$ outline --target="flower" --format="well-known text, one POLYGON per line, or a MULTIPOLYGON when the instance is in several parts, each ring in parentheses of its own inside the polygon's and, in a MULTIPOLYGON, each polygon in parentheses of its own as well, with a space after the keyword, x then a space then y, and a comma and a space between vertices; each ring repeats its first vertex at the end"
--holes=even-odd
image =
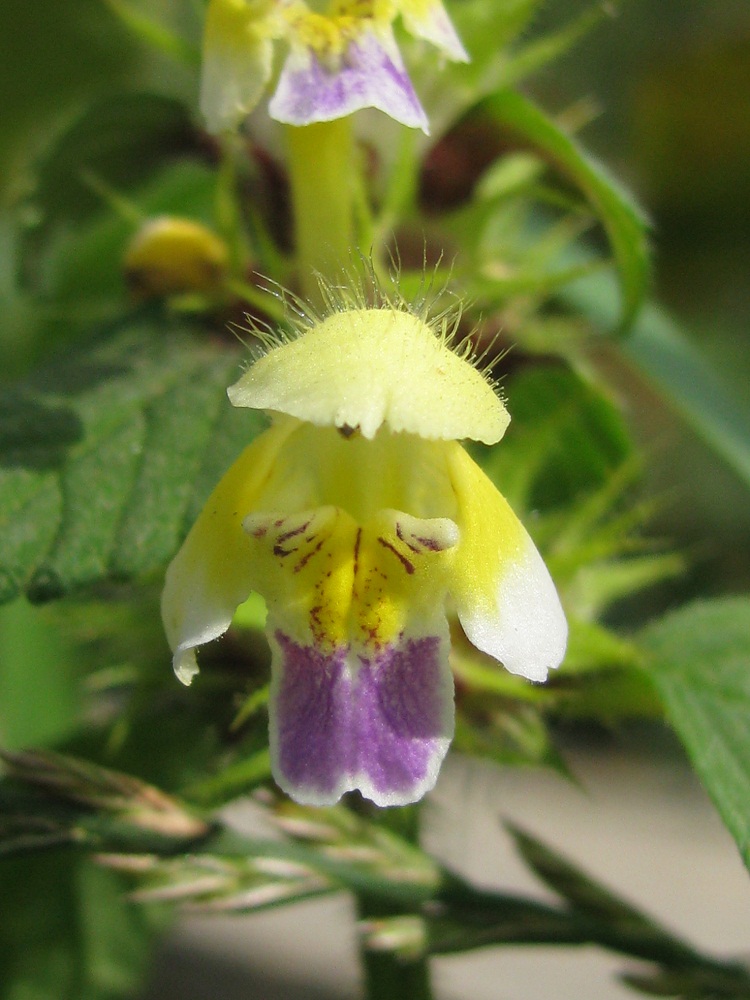
POLYGON ((274 43, 284 40, 289 49, 268 109, 271 117, 286 124, 301 125, 337 119, 364 107, 376 107, 403 124, 428 131, 426 116, 407 74, 393 34, 392 25, 399 13, 408 32, 433 44, 448 58, 463 62, 469 59, 440 0, 331 0, 327 13, 318 13, 301 0, 210 0, 204 34, 201 109, 210 132, 218 133, 235 128, 257 104, 272 75, 274 43))
POLYGON ((261 594, 269 608, 266 629, 271 647, 270 743, 275 781, 299 803, 328 805, 355 788, 381 806, 414 802, 433 786, 453 734, 454 716, 448 612, 454 610, 469 640, 512 672, 540 682, 563 658, 568 630, 555 587, 534 544, 497 489, 459 443, 464 437, 492 444, 501 439, 510 417, 493 387, 465 353, 452 349, 448 319, 429 322, 400 305, 347 303, 324 319, 304 322, 296 337, 275 342, 227 392, 233 405, 267 410, 273 422, 241 455, 217 487, 167 572, 162 611, 178 677, 188 685, 197 670, 195 648, 226 632, 236 608, 254 591, 261 594))

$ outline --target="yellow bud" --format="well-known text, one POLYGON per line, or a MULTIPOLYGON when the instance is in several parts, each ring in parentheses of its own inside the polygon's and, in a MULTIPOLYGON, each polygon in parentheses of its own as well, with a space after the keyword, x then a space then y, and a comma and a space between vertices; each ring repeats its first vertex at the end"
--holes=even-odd
POLYGON ((190 292, 211 293, 220 289, 228 265, 229 253, 225 242, 203 225, 187 219, 165 216, 160 216, 146 222, 136 234, 127 248, 123 262, 127 282, 137 296, 143 298, 162 297, 190 292))

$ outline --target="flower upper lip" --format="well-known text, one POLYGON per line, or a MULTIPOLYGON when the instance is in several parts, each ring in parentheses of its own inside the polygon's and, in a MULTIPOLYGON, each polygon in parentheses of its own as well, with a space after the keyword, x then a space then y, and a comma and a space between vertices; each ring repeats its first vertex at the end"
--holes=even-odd
POLYGON ((284 413, 318 425, 359 430, 369 440, 384 426, 432 440, 478 440, 490 445, 501 439, 511 418, 489 379, 453 350, 444 323, 435 328, 403 309, 375 308, 336 312, 312 329, 260 358, 228 392, 232 404, 284 413))

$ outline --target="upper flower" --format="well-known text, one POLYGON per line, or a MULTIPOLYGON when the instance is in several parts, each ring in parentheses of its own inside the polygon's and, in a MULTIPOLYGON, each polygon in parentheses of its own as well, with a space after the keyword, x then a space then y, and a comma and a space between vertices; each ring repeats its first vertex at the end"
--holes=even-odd
POLYGON ((449 660, 448 608, 454 608, 469 640, 512 672, 540 682, 563 657, 568 628, 553 584, 532 540, 495 487, 457 441, 466 437, 492 444, 502 437, 510 417, 490 384, 466 357, 452 351, 444 319, 437 329, 400 307, 342 309, 268 351, 228 392, 233 405, 266 409, 273 417, 272 427, 249 446, 219 484, 168 571, 163 600, 163 616, 178 676, 188 684, 197 669, 194 648, 222 634, 251 590, 261 593, 268 607, 267 631, 272 650, 271 749, 276 782, 302 803, 328 804, 355 787, 381 806, 413 802, 432 787, 453 734, 453 688, 449 660))
POLYGON ((393 35, 392 23, 400 13, 408 32, 437 46, 446 57, 465 62, 468 58, 440 0, 332 0, 324 14, 313 10, 302 0, 210 0, 204 34, 201 109, 210 131, 218 133, 235 127, 255 108, 272 74, 274 42, 287 42, 288 53, 268 109, 272 118, 296 126, 339 118, 365 107, 378 108, 405 125, 427 130, 427 119, 408 76, 393 35))

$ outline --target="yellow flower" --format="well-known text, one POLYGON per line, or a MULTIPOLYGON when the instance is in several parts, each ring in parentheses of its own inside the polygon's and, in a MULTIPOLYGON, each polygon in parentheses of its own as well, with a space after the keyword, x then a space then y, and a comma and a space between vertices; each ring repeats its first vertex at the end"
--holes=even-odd
POLYGON ((467 438, 493 444, 502 437, 510 418, 492 386, 464 354, 453 350, 446 318, 431 324, 399 306, 372 308, 351 304, 304 326, 297 337, 279 341, 228 390, 233 405, 267 410, 273 425, 245 450, 217 487, 167 573, 162 613, 178 676, 188 684, 197 671, 195 648, 225 632, 238 605, 253 591, 261 593, 268 607, 267 631, 272 650, 270 737, 274 775, 279 785, 300 802, 328 805, 353 788, 382 806, 414 802, 433 786, 453 734, 453 685, 449 662, 448 611, 455 611, 470 641, 513 672, 540 682, 563 658, 568 630, 554 585, 531 539, 498 491, 458 442, 467 438))
POLYGON ((235 128, 256 106, 272 75, 274 44, 285 43, 288 50, 269 108, 270 117, 295 126, 334 120, 366 107, 378 108, 405 125, 427 130, 427 119, 407 74, 393 34, 392 22, 400 14, 408 32, 433 44, 448 58, 466 62, 468 57, 440 0, 331 0, 324 13, 310 8, 303 0, 210 0, 204 34, 201 108, 209 130, 216 133, 235 128))

